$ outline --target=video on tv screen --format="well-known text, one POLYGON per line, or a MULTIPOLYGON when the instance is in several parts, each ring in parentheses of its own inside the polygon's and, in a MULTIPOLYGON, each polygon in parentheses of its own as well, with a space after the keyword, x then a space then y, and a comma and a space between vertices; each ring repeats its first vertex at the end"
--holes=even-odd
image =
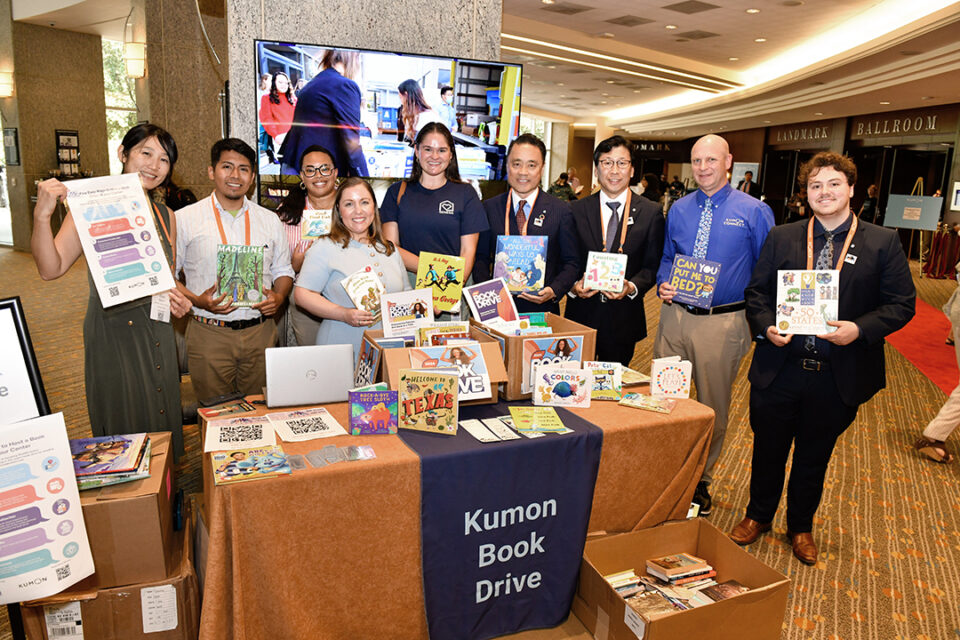
POLYGON ((356 176, 399 179, 410 176, 413 160, 413 143, 417 131, 432 120, 445 123, 453 134, 461 177, 466 180, 505 180, 505 150, 510 141, 518 135, 522 65, 294 43, 257 40, 256 44, 259 177, 259 199, 262 205, 274 208, 290 188, 297 186, 300 156, 310 145, 319 145, 331 151, 340 177, 356 176))

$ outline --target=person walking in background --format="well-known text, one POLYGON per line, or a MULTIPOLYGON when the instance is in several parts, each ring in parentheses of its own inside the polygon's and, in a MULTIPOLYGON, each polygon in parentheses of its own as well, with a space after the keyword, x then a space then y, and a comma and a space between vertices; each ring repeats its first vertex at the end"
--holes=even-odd
POLYGON ((568 173, 561 173, 556 181, 552 183, 548 190, 549 194, 554 196, 561 200, 569 201, 576 200, 576 196, 568 181, 568 173))
POLYGON ((877 211, 877 204, 878 188, 876 184, 871 184, 867 189, 867 196, 863 202, 860 210, 857 215, 864 220, 876 223, 877 211))
MULTIPOLYGON (((270 91, 262 96, 260 106, 260 121, 262 126, 271 139, 270 148, 280 148, 292 124, 296 100, 288 76, 282 72, 275 72, 272 77, 270 91)), ((274 156, 271 160, 272 163, 280 163, 279 159, 274 156)))

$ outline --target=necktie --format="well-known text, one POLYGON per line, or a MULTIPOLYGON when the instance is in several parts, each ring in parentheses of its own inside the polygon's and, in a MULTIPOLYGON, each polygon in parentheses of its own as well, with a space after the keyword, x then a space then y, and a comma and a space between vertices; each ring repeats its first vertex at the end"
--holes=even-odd
POLYGON ((747 192, 748 188, 748 183, 745 181, 744 180, 741 186, 741 191, 746 192, 747 192))
POLYGON ((524 226, 526 222, 526 217, 525 210, 528 203, 524 200, 520 200, 518 204, 518 210, 516 216, 516 220, 519 232, 522 236, 524 233, 524 226))
POLYGON ((621 202, 606 202, 612 212, 608 222, 607 227, 605 246, 605 251, 610 252, 613 247, 619 225, 619 221, 618 210, 621 205, 621 202))
MULTIPOLYGON (((825 231, 824 235, 825 239, 825 243, 818 255, 815 267, 818 270, 828 270, 833 269, 833 233, 830 231, 825 231)), ((812 353, 816 348, 816 338, 812 334, 805 337, 804 348, 812 353)))
POLYGON ((700 220, 695 240, 693 251, 693 257, 699 259, 706 259, 707 247, 709 239, 712 220, 712 214, 713 206, 711 198, 708 197, 702 207, 700 220))

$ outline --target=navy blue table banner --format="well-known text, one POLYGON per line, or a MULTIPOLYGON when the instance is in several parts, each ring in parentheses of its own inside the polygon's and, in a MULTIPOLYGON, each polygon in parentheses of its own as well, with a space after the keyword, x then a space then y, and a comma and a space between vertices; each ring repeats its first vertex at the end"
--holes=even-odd
MULTIPOLYGON (((461 428, 455 437, 400 429, 399 436, 421 459, 422 562, 426 613, 431 640, 480 640, 524 630, 557 626, 567 618, 572 602, 585 541, 602 446, 603 430, 563 409, 556 410, 566 426, 575 432, 483 444, 461 428)), ((490 418, 510 414, 506 403, 460 407, 459 419, 490 418)))

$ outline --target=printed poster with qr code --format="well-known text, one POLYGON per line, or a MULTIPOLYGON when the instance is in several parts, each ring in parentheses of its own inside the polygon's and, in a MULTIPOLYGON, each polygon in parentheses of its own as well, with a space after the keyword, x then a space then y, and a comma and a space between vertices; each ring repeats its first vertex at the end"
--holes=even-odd
POLYGON ((147 201, 138 176, 134 174, 74 180, 64 183, 68 190, 66 205, 74 220, 89 270, 102 305, 105 308, 172 289, 176 286, 161 240, 162 229, 158 229, 152 205, 147 201))
POLYGON ((838 317, 839 283, 839 270, 778 270, 776 309, 776 326, 780 334, 813 335, 820 335, 833 332, 836 328, 825 323, 829 321, 836 321, 838 317))
POLYGON ((94 572, 94 564, 87 536, 66 428, 62 413, 30 419, 0 427, 0 555, 0 604, 4 604, 47 597, 68 588, 94 572))
POLYGON ((253 416, 251 417, 240 417, 208 421, 205 433, 204 452, 224 451, 230 449, 245 449, 270 446, 276 444, 276 432, 270 420, 265 416, 253 416))
POLYGON ((297 442, 332 436, 347 435, 346 431, 325 407, 312 408, 267 414, 265 417, 269 419, 281 439, 286 442, 297 442))

